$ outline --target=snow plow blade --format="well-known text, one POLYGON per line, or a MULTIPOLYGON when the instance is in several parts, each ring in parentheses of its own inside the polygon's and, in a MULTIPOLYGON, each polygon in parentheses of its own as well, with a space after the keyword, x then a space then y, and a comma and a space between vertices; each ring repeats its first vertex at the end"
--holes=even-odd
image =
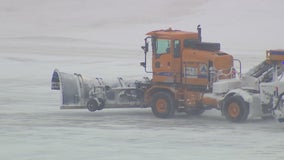
POLYGON ((61 96, 62 104, 61 109, 75 109, 86 108, 86 102, 85 102, 88 97, 84 92, 84 90, 90 90, 90 87, 85 83, 81 83, 83 82, 79 80, 82 78, 81 75, 75 74, 70 74, 62 72, 59 72, 59 70, 55 69, 52 76, 51 87, 52 90, 61 90, 61 96))
POLYGON ((62 104, 60 108, 63 109, 82 109, 87 108, 88 110, 93 112, 97 110, 101 110, 105 108, 134 108, 141 107, 143 102, 143 90, 136 87, 139 86, 138 82, 132 83, 125 83, 122 78, 118 78, 118 82, 111 85, 106 85, 102 78, 86 79, 80 74, 72 74, 61 72, 57 69, 55 69, 52 75, 51 84, 51 90, 60 90, 61 92, 62 104))

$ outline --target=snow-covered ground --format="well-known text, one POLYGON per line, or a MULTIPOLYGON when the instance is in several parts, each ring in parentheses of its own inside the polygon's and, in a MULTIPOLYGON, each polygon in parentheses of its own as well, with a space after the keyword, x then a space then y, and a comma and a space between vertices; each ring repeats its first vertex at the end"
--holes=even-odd
POLYGON ((178 114, 172 119, 158 119, 153 116, 150 109, 111 109, 93 113, 83 110, 59 110, 60 100, 59 92, 50 90, 51 75, 54 68, 71 73, 75 72, 92 77, 105 77, 108 81, 122 75, 126 79, 137 79, 147 75, 139 65, 143 58, 143 53, 140 47, 143 43, 144 34, 152 30, 171 28, 191 31, 195 31, 197 24, 202 24, 204 41, 221 42, 223 50, 242 60, 244 72, 261 61, 265 58, 265 49, 273 49, 284 48, 282 37, 284 37, 282 17, 284 13, 283 8, 284 2, 277 0, 241 0, 237 1, 229 0, 158 0, 154 1, 148 0, 139 1, 133 0, 106 0, 102 1, 92 0, 50 0, 46 1, 30 0, 0 0, 0 74, 0 159, 22 160, 55 159, 151 159, 273 159, 283 159, 284 139, 282 135, 284 128, 271 119, 267 120, 255 119, 243 124, 236 124, 226 121, 219 112, 214 110, 206 112, 200 117, 189 117, 183 114, 178 114))

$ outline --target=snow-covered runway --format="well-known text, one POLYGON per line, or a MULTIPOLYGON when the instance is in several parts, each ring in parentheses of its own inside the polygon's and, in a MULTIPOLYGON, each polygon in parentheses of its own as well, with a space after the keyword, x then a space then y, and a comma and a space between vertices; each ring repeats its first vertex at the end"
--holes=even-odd
POLYGON ((204 41, 221 42, 221 49, 226 52, 241 60, 244 72, 265 59, 265 49, 276 49, 283 48, 284 24, 281 20, 283 1, 276 1, 231 1, 220 0, 212 1, 190 1, 180 0, 138 1, 134 4, 132 0, 112 1, 97 1, 89 0, 79 1, 63 0, 59 1, 51 0, 40 3, 35 0, 23 0, 19 1, 1 0, 0 13, 0 90, 0 159, 14 160, 95 159, 121 159, 125 160, 138 159, 156 160, 189 159, 256 159, 260 160, 275 159, 283 159, 284 139, 283 135, 284 127, 276 123, 275 119, 253 119, 241 124, 230 123, 216 110, 207 111, 201 117, 189 117, 184 114, 177 114, 173 119, 160 119, 153 116, 150 109, 107 109, 99 112, 91 113, 86 110, 59 110, 60 100, 60 92, 50 90, 51 75, 55 67, 67 73, 78 73, 90 77, 102 77, 108 80, 112 80, 119 76, 129 79, 139 79, 147 75, 139 64, 143 59, 143 51, 139 48, 143 43, 144 34, 149 31, 171 27, 184 30, 195 31, 197 24, 202 24, 204 41))

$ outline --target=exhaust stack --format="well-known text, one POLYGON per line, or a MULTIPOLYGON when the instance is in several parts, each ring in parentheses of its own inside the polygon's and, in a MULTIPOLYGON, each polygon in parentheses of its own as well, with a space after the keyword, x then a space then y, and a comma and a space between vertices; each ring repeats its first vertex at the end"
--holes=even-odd
POLYGON ((198 39, 201 43, 202 40, 201 33, 201 25, 199 25, 197 26, 198 34, 198 39))

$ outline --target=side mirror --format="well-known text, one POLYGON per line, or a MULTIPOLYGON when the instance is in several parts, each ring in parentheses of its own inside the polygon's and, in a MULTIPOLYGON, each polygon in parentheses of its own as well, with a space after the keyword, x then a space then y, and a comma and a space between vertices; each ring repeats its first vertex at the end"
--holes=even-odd
POLYGON ((140 64, 143 68, 144 67, 146 73, 153 73, 148 71, 147 70, 147 53, 149 50, 149 42, 148 44, 147 39, 151 38, 153 37, 149 36, 144 39, 145 45, 141 47, 143 49, 144 53, 144 62, 140 62, 140 64))
POLYGON ((140 62, 140 65, 145 68, 146 68, 146 63, 144 62, 140 62))
POLYGON ((149 49, 149 45, 148 42, 145 42, 145 46, 141 46, 141 47, 144 51, 144 53, 147 53, 149 49))

